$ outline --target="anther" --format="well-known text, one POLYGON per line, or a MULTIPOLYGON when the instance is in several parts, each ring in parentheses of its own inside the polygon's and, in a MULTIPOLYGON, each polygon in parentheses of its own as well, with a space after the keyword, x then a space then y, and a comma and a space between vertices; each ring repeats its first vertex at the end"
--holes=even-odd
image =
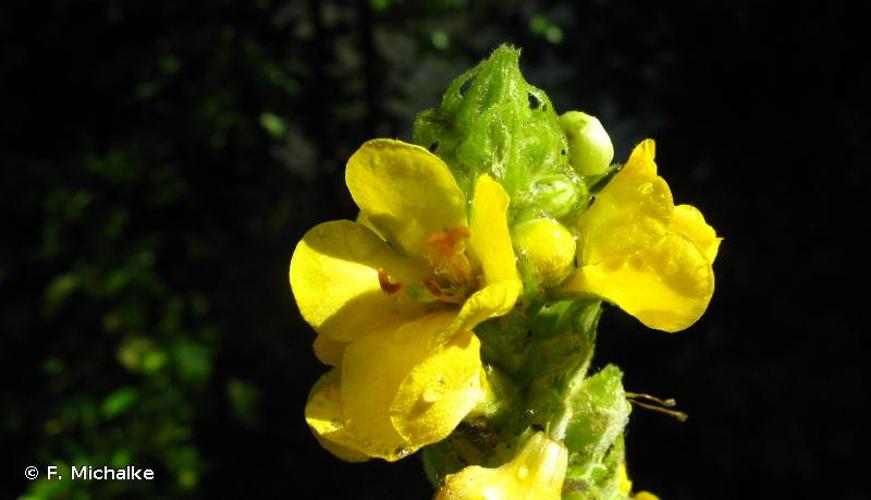
POLYGON ((452 247, 461 239, 469 238, 471 235, 470 230, 466 227, 457 227, 444 232, 435 233, 429 236, 426 241, 427 245, 433 246, 438 245, 450 248, 452 247))
POLYGON ((442 302, 457 304, 462 304, 465 299, 461 297, 445 293, 439 285, 433 279, 427 279, 423 281, 424 285, 436 299, 442 302))
POLYGON ((648 394, 642 393, 627 392, 624 393, 627 398, 632 399, 643 399, 656 402, 660 405, 670 408, 675 406, 676 402, 673 398, 663 399, 648 394))
POLYGON ((625 396, 631 403, 643 408, 668 415, 676 419, 681 422, 685 422, 688 418, 688 414, 680 411, 668 409, 676 406, 676 402, 673 398, 663 399, 647 394, 641 393, 625 392, 625 396), (659 406, 639 401, 641 399, 656 402, 659 406))
POLYGON ((379 284, 381 288, 385 293, 389 294, 393 294, 398 292, 403 289, 403 285, 400 283, 393 283, 391 282, 388 274, 384 268, 378 268, 378 274, 379 284))

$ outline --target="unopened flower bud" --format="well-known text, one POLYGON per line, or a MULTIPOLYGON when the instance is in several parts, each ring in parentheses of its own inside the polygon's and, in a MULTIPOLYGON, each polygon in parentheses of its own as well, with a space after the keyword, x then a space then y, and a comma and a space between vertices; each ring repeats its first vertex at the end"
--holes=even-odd
POLYGON ((558 173, 544 176, 538 179, 534 186, 533 192, 535 207, 553 217, 563 217, 577 208, 588 195, 587 191, 584 186, 577 183, 570 176, 558 173))
POLYGON ((552 282, 559 281, 572 266, 576 252, 576 242, 572 234, 561 224, 555 220, 548 218, 537 218, 520 223, 513 228, 513 240, 517 253, 529 263, 535 276, 546 282, 552 282))
POLYGON ((566 135, 569 146, 569 161, 578 174, 585 176, 594 176, 603 175, 607 173, 614 156, 614 149, 609 136, 599 120, 595 117, 579 111, 571 111, 563 114, 560 118, 560 124, 566 135))

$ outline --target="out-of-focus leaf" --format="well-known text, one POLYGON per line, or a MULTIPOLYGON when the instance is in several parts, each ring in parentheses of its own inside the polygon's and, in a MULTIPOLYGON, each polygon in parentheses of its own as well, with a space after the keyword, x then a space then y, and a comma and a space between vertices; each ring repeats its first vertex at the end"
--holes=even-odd
POLYGON ((260 398, 259 390, 253 385, 237 379, 231 379, 227 385, 227 394, 234 416, 248 428, 254 428, 258 422, 258 405, 260 398))
POLYGON ((104 417, 108 419, 112 419, 121 415, 131 408, 136 403, 139 398, 139 391, 131 387, 124 387, 114 391, 110 395, 105 398, 101 407, 101 412, 104 417))

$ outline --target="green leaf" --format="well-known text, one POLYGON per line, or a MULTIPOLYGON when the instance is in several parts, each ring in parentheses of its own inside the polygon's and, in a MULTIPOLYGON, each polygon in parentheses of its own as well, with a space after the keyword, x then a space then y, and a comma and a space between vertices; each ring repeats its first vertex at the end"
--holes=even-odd
POLYGON ((288 127, 286 121, 279 116, 269 112, 265 112, 260 115, 260 123, 261 125, 273 139, 281 139, 286 135, 288 127))
POLYGON ((49 284, 44 293, 44 307, 43 311, 45 315, 50 317, 57 313, 60 308, 65 304, 67 300, 75 291, 79 289, 81 284, 78 276, 73 273, 65 273, 57 277, 49 284))
POLYGON ((212 369, 212 365, 211 352, 207 346, 188 339, 180 338, 174 346, 174 356, 180 377, 186 382, 196 384, 205 383, 211 375, 212 369))
POLYGON ((129 387, 123 387, 115 391, 105 398, 102 405, 101 410, 102 415, 107 419, 113 419, 125 413, 139 398, 139 393, 135 388, 129 387))
POLYGON ((233 414, 240 421, 248 428, 254 428, 258 422, 258 414, 257 407, 259 402, 260 396, 259 392, 256 387, 252 385, 237 379, 231 379, 227 385, 227 394, 233 414))

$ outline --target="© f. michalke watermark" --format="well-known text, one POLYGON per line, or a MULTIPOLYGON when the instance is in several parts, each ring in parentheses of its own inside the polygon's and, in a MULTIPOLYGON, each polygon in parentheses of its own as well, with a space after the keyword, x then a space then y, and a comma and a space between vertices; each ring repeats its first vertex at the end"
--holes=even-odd
POLYGON ((79 466, 65 466, 49 465, 44 467, 44 471, 38 467, 32 465, 25 468, 24 473, 25 478, 29 480, 37 480, 41 475, 47 480, 61 480, 104 481, 150 481, 156 479, 154 470, 131 465, 120 468, 114 468, 107 466, 93 466, 89 465, 79 466))

